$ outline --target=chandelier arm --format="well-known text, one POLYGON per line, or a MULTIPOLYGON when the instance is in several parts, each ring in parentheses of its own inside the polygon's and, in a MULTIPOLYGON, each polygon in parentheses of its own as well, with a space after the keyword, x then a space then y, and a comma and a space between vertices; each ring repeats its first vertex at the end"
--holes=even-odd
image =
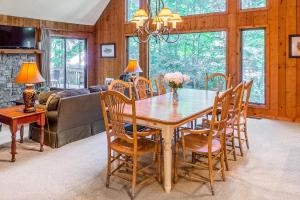
POLYGON ((175 43, 180 39, 180 34, 177 34, 177 38, 175 40, 171 41, 169 40, 165 42, 170 43, 172 43, 170 44, 175 43))
POLYGON ((165 7, 163 0, 158 0, 161 2, 162 8, 166 8, 165 7))
POLYGON ((150 22, 148 19, 146 23, 145 21, 144 28, 145 32, 150 35, 151 34, 152 34, 151 30, 150 29, 150 22))

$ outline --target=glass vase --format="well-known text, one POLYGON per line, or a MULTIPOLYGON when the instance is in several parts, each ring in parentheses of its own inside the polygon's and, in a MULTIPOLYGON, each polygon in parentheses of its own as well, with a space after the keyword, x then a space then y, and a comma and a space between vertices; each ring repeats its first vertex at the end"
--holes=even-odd
POLYGON ((176 104, 174 105, 178 104, 179 100, 178 93, 178 88, 173 88, 173 92, 172 97, 173 104, 176 104))

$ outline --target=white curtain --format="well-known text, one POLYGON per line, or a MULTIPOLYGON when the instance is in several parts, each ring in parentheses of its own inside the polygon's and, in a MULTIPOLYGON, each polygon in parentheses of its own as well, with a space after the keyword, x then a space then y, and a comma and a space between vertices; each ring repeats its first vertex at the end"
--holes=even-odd
POLYGON ((42 75, 45 80, 45 86, 50 87, 50 44, 50 30, 42 28, 41 31, 41 50, 43 51, 42 56, 41 67, 41 71, 42 75))

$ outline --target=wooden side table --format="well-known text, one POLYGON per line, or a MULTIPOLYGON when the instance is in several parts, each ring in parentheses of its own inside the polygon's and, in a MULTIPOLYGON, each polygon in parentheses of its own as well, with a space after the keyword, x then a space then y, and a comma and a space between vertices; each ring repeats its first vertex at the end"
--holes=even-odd
POLYGON ((20 141, 22 144, 23 140, 23 125, 36 122, 37 124, 41 126, 40 139, 40 151, 43 152, 44 136, 45 116, 45 112, 47 112, 43 109, 37 108, 36 112, 32 113, 25 113, 23 112, 24 106, 11 106, 13 107, 4 108, 0 109, 0 123, 3 123, 9 126, 11 131, 12 136, 11 149, 12 158, 11 161, 15 163, 16 145, 16 134, 19 129, 20 129, 21 140, 20 141))

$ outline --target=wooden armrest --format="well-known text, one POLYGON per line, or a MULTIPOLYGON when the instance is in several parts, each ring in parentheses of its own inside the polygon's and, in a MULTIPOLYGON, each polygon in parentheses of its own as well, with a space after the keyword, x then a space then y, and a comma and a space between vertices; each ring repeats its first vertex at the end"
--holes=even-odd
POLYGON ((137 132, 137 135, 141 137, 147 137, 148 136, 160 134, 160 130, 154 129, 150 129, 149 131, 145 131, 137 132))

